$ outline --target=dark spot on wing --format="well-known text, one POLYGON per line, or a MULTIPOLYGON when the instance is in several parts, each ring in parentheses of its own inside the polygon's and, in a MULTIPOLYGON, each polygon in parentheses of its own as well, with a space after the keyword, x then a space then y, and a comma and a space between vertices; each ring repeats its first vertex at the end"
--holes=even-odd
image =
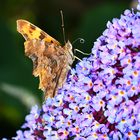
POLYGON ((45 36, 44 32, 41 32, 40 36, 39 37, 41 40, 45 38, 45 36))
POLYGON ((29 30, 29 33, 32 34, 34 32, 31 30, 29 30))
POLYGON ((35 26, 31 25, 30 24, 30 28, 33 30, 37 29, 36 28, 35 26))
POLYGON ((46 48, 48 48, 49 44, 46 40, 45 43, 46 48))
POLYGON ((28 36, 25 32, 23 35, 26 40, 28 39, 28 36))
POLYGON ((53 40, 51 40, 51 43, 53 43, 53 40))

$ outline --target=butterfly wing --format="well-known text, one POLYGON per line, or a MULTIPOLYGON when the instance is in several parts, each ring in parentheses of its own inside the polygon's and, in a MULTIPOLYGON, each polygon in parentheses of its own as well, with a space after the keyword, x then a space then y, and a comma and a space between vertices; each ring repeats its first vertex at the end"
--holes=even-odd
POLYGON ((60 43, 52 37, 46 33, 36 26, 29 22, 25 20, 20 19, 22 20, 17 20, 17 31, 22 34, 25 39, 26 40, 30 40, 34 39, 43 40, 49 43, 53 43, 57 46, 58 45, 60 45, 60 43))
POLYGON ((69 49, 66 47, 61 47, 59 42, 50 36, 39 28, 29 22, 25 20, 18 20, 17 23, 17 28, 18 32, 22 34, 26 41, 24 44, 25 46, 25 53, 28 57, 32 59, 33 63, 33 74, 36 78, 38 75, 40 80, 39 87, 39 88, 43 90, 45 94, 45 98, 50 97, 55 97, 53 96, 57 94, 58 88, 62 87, 63 83, 64 83, 69 69, 69 64, 70 66, 72 62, 67 59, 72 59, 70 55, 69 54, 69 49))

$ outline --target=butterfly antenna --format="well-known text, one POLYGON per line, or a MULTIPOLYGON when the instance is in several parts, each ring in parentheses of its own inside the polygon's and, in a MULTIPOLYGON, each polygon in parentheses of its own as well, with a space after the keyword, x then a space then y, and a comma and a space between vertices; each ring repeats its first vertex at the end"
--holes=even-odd
MULTIPOLYGON (((72 42, 72 45, 78 41, 82 44, 86 42, 85 41, 83 38, 78 38, 72 42)), ((75 49, 74 47, 74 53, 78 52, 84 55, 90 55, 92 53, 85 53, 78 49, 75 49)), ((75 57, 76 58, 77 60, 77 57, 75 57)), ((78 60, 79 60, 80 59, 78 59, 78 60)))
POLYGON ((64 26, 64 19, 63 12, 64 11, 60 10, 61 18, 61 23, 63 24, 61 24, 63 35, 64 43, 66 44, 65 29, 64 26))
POLYGON ((78 38, 72 42, 72 45, 78 41, 82 44, 86 42, 85 41, 83 38, 78 38))

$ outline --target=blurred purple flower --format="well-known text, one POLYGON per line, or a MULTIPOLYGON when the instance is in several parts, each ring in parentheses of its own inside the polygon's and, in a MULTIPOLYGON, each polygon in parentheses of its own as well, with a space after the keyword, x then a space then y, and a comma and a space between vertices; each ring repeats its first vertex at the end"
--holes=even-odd
MULTIPOLYGON (((12 139, 19 140, 28 139, 41 140, 45 139, 50 140, 66 140, 64 139, 73 140, 113 140, 111 139, 120 140, 133 140, 140 139, 140 100, 139 96, 140 92, 140 12, 134 13, 134 11, 126 10, 123 15, 121 15, 120 19, 113 19, 112 22, 107 22, 107 28, 94 44, 90 58, 84 58, 81 62, 76 65, 76 69, 72 69, 67 81, 57 95, 52 99, 48 98, 40 110, 37 106, 32 108, 30 114, 26 116, 26 123, 22 126, 23 130, 17 131, 17 136, 12 139)), ((140 0, 137 8, 140 9, 140 0)))

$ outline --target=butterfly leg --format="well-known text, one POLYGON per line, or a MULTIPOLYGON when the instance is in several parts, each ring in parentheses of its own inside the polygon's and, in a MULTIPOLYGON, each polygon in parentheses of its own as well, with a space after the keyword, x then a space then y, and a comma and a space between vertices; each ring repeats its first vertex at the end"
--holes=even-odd
POLYGON ((78 49, 74 49, 74 52, 76 52, 76 51, 84 55, 90 55, 92 53, 85 53, 78 49))
POLYGON ((74 59, 76 59, 80 61, 82 61, 82 59, 81 59, 76 56, 74 56, 74 59))

